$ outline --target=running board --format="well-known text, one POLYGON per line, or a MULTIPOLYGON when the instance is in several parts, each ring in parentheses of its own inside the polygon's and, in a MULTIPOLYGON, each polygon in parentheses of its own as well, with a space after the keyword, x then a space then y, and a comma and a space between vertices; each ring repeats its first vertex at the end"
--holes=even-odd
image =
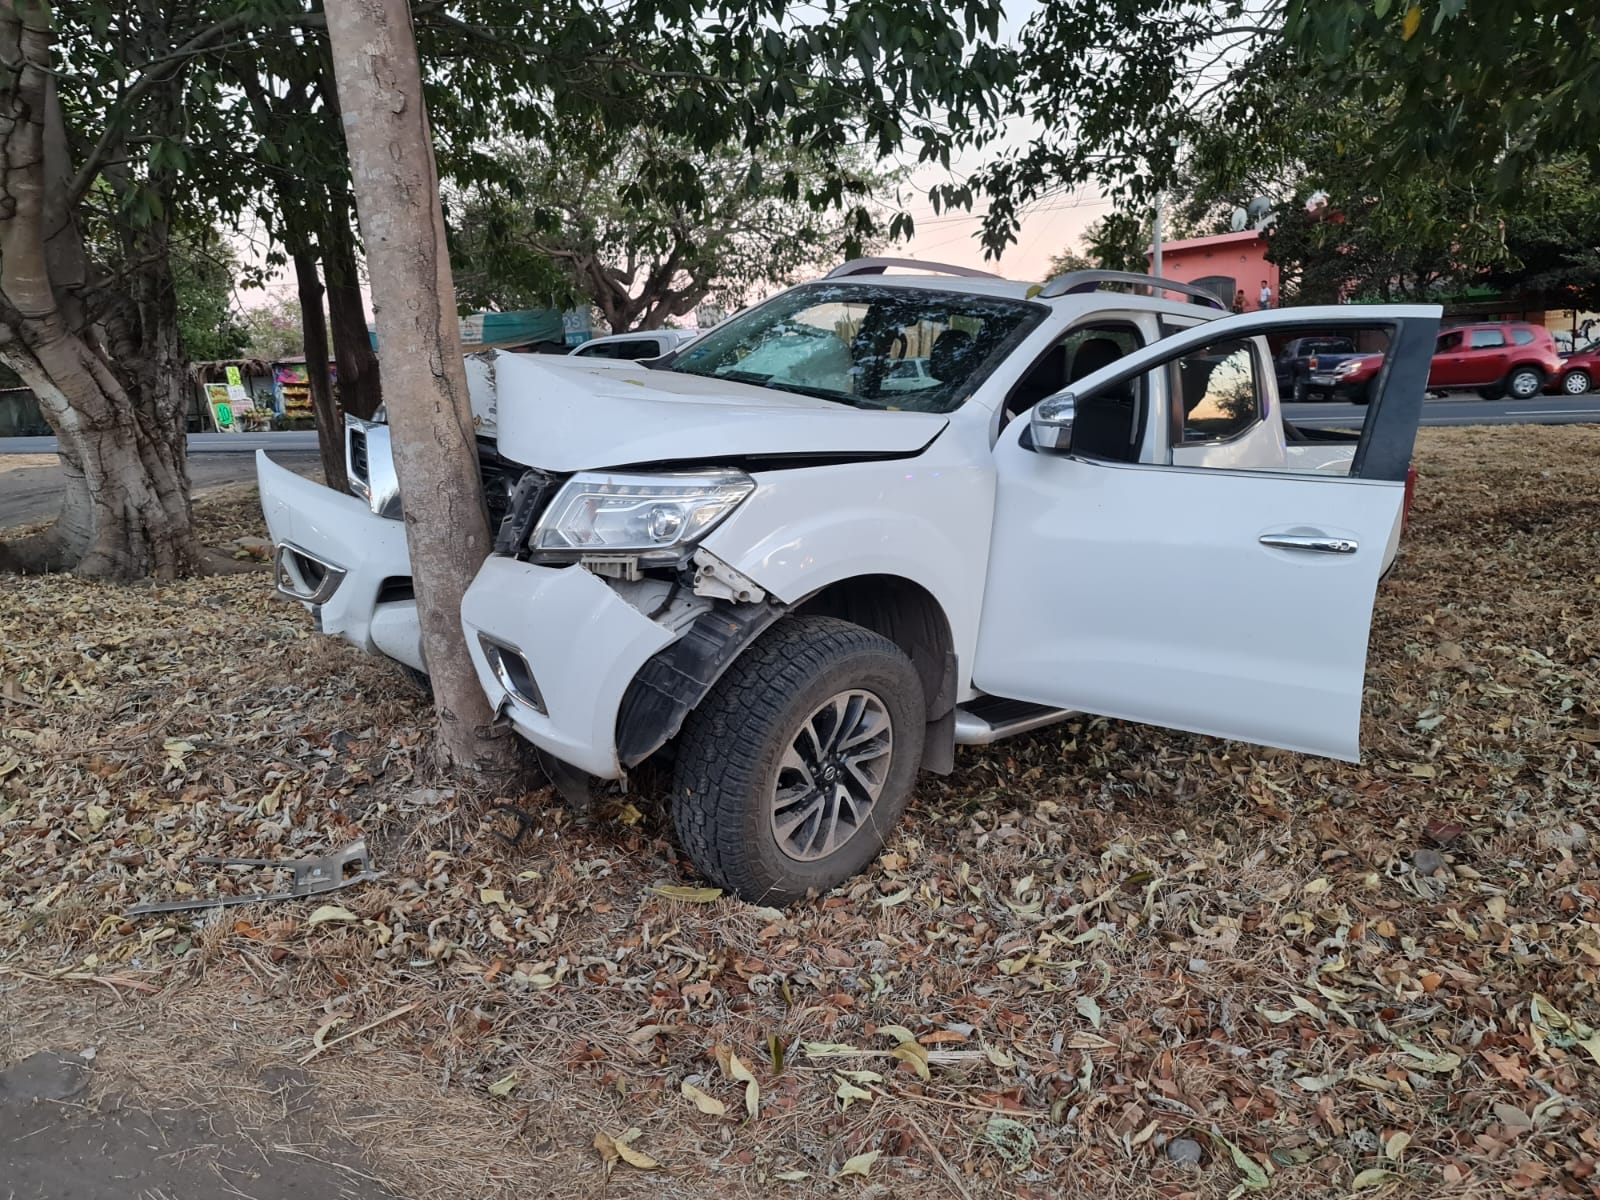
POLYGON ((985 745, 1064 721, 1078 714, 1073 710, 1061 709, 1019 701, 987 696, 956 708, 954 739, 957 745, 985 745))

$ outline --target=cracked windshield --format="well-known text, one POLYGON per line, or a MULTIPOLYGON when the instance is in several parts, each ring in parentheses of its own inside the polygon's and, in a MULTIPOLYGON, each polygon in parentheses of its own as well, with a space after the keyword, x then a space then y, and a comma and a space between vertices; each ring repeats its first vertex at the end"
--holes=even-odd
POLYGON ((1044 312, 1038 305, 994 297, 929 290, 852 284, 802 287, 757 308, 697 341, 671 365, 674 371, 724 378, 866 408, 943 413, 954 411, 1017 339, 1037 322, 1044 312))

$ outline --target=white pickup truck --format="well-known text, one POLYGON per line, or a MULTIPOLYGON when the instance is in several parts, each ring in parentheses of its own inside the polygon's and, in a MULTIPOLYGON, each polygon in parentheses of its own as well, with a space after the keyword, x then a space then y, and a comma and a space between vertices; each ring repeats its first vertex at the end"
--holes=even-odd
MULTIPOLYGON (((506 355, 470 359, 485 492, 499 537, 462 604, 465 637, 490 703, 565 779, 617 779, 651 756, 671 761, 673 821, 685 852, 708 877, 749 900, 780 904, 835 885, 868 865, 904 809, 918 769, 951 770, 955 745, 987 743, 1082 711, 1324 755, 1354 759, 1374 589, 1394 555, 1409 493, 1409 463, 1440 311, 1432 306, 1304 308, 1226 315, 1208 293, 1148 277, 1077 271, 1041 288, 958 268, 861 259, 737 315, 672 355, 648 362, 506 355), (1312 330, 1384 338, 1385 362, 1360 436, 1296 430, 1282 421, 1269 340, 1312 330)), ((354 496, 334 493, 257 456, 281 592, 310 606, 324 630, 423 670, 400 498, 384 426, 352 422, 347 437, 354 496)))

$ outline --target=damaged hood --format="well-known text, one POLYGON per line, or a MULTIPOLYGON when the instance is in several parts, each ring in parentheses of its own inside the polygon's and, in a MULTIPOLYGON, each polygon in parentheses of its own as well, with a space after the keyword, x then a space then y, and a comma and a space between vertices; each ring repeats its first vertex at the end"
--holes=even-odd
POLYGON ((818 398, 709 377, 645 368, 635 363, 579 358, 500 354, 495 362, 493 423, 500 455, 523 464, 561 473, 669 461, 710 460, 762 455, 853 454, 900 454, 916 452, 933 440, 948 423, 945 415, 856 409, 818 398))

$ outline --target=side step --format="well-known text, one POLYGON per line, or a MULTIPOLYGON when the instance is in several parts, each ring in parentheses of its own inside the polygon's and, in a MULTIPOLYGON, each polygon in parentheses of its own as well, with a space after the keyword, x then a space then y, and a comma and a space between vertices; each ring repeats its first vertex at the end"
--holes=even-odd
POLYGON ((954 740, 959 745, 987 745, 1003 739, 1061 722, 1077 715, 1074 711, 992 696, 983 696, 956 708, 954 740))

